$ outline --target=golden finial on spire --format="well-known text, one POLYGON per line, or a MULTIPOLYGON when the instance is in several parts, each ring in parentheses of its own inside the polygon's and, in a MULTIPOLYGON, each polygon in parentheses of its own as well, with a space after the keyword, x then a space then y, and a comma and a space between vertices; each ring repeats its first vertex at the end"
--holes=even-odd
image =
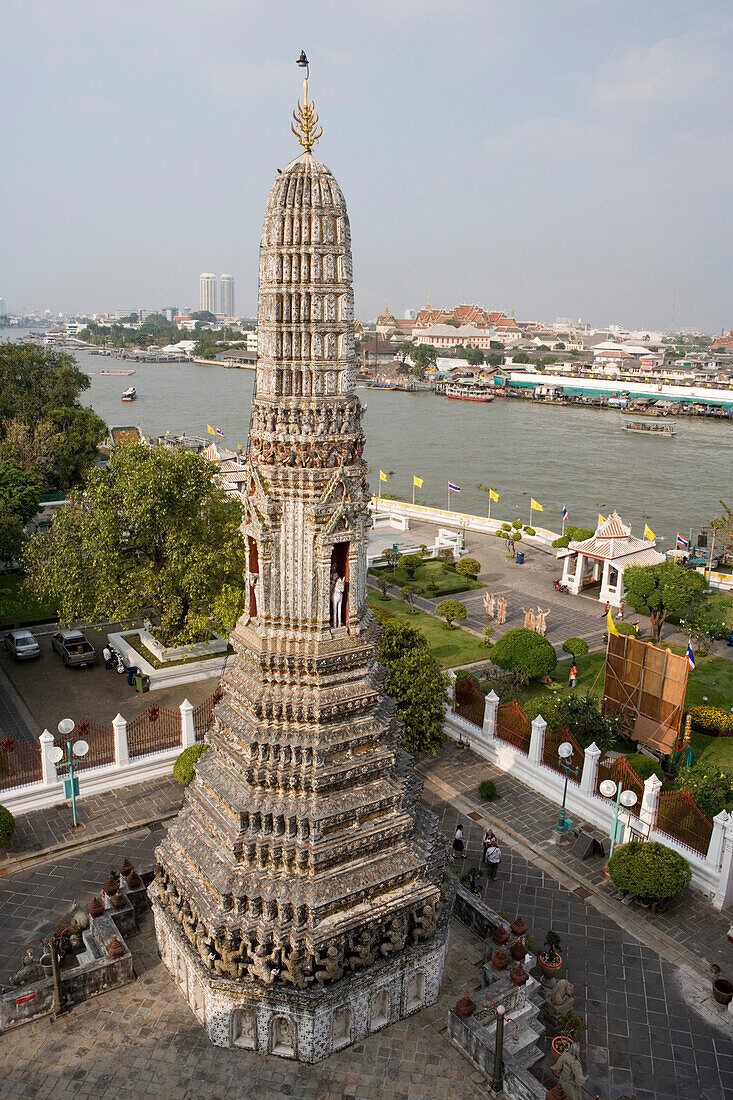
POLYGON ((300 144, 306 152, 310 153, 312 146, 322 137, 322 128, 318 127, 319 118, 313 103, 308 101, 308 88, 309 64, 305 51, 301 51, 301 55, 297 61, 298 66, 306 70, 303 85, 303 105, 298 100, 298 110, 293 112, 294 124, 291 124, 291 130, 298 139, 300 144))

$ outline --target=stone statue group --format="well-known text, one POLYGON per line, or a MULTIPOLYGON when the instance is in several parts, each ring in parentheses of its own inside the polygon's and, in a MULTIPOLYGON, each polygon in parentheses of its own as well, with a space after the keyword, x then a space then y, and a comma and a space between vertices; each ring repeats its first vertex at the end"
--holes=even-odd
POLYGON ((544 610, 538 605, 537 609, 533 608, 527 610, 523 608, 524 616, 524 628, 532 630, 545 637, 547 626, 547 619, 551 609, 544 610))
POLYGON ((495 596, 491 593, 485 592, 483 599, 485 613, 484 617, 488 619, 493 619, 496 617, 497 624, 501 625, 506 623, 507 613, 507 600, 502 596, 495 596))

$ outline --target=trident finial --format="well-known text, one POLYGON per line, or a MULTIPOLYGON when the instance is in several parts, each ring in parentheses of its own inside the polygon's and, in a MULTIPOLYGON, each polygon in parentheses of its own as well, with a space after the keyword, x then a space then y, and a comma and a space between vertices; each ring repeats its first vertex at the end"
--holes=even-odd
POLYGON ((296 62, 300 68, 305 69, 305 75, 303 83, 303 105, 299 100, 297 112, 293 112, 294 124, 291 124, 291 129, 305 151, 310 153, 312 146, 322 135, 322 128, 318 127, 319 119, 313 104, 308 102, 308 90, 309 62, 304 50, 296 62))

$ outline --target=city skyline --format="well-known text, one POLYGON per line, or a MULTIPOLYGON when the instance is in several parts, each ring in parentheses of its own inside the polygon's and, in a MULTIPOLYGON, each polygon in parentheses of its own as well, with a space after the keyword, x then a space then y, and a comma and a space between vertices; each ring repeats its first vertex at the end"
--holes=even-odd
POLYGON ((9 9, 3 45, 8 86, 24 92, 6 96, 7 168, 0 186, 5 214, 3 295, 13 310, 99 311, 118 302, 166 300, 192 300, 189 272, 209 267, 235 275, 241 313, 253 313, 257 289, 250 262, 257 249, 256 197, 272 183, 272 165, 285 166, 294 154, 288 128, 267 127, 252 106, 265 95, 277 117, 288 117, 300 90, 291 65, 304 45, 312 61, 311 89, 325 128, 315 155, 343 178, 351 196, 358 316, 375 317, 387 295, 397 311, 433 302, 474 301, 528 318, 581 317, 598 326, 617 320, 631 328, 699 328, 712 334, 731 327, 729 266, 726 255, 733 205, 733 165, 727 139, 732 108, 721 92, 733 49, 733 19, 721 3, 672 3, 653 13, 620 1, 601 6, 566 0, 550 7, 531 0, 515 5, 464 1, 450 23, 435 3, 373 4, 368 14, 316 2, 306 13, 286 2, 288 35, 277 12, 218 0, 215 20, 195 4, 187 4, 189 19, 173 19, 170 4, 145 13, 151 34, 141 41, 132 21, 111 40, 100 33, 91 5, 82 0, 73 27, 51 3, 9 9), (184 172, 180 160, 180 124, 196 137, 184 172), (258 46, 244 66, 239 45, 244 35, 258 46), (217 170, 217 205, 201 203, 217 170), (34 80, 28 80, 29 53, 20 47, 32 36, 34 80), (120 134, 136 132, 134 155, 120 134))

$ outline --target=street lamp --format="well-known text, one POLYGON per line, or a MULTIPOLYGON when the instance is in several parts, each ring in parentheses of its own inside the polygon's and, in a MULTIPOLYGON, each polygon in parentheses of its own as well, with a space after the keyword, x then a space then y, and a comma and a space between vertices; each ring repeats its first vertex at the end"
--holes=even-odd
POLYGON ((57 772, 62 769, 68 770, 68 774, 64 779, 64 797, 72 800, 73 829, 79 828, 76 806, 76 796, 78 792, 78 779, 74 773, 74 757, 83 758, 89 752, 89 744, 81 738, 72 744, 70 737, 76 724, 71 718, 64 718, 58 724, 58 731, 65 738, 70 738, 66 740, 68 759, 62 763, 64 755, 63 749, 56 747, 50 751, 50 759, 56 766, 57 772))
POLYGON ((566 818, 565 814, 568 779, 570 774, 577 775, 579 771, 578 767, 573 768, 570 763, 573 752, 573 745, 569 742, 562 742, 558 748, 558 752, 559 764, 565 773, 565 780, 562 804, 557 826, 555 830, 557 834, 561 835, 569 831, 572 822, 566 818))
POLYGON ((617 839, 619 820, 619 813, 620 805, 629 810, 637 803, 637 794, 630 789, 624 790, 620 781, 617 785, 611 778, 602 781, 599 788, 602 795, 606 798, 610 799, 616 796, 614 818, 610 836, 611 843, 609 857, 613 855, 614 850, 617 839))

